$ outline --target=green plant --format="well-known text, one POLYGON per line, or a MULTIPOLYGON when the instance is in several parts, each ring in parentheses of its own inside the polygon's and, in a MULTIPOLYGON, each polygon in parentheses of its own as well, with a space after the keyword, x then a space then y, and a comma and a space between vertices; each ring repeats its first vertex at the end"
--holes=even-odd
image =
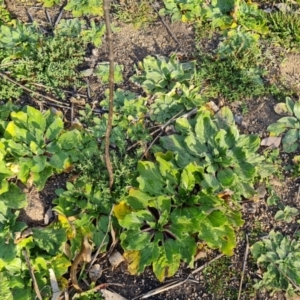
MULTIPOLYGON (((77 159, 78 154, 73 151, 81 147, 80 143, 82 139, 80 132, 76 130, 63 132, 64 125, 62 119, 53 114, 49 109, 44 114, 30 106, 26 106, 20 111, 16 112, 12 112, 10 116, 11 120, 5 128, 3 136, 0 140, 0 148, 2 153, 1 184, 2 185, 1 194, 6 193, 7 200, 13 197, 11 189, 16 189, 15 185, 6 180, 15 177, 23 183, 30 186, 34 184, 38 190, 42 190, 47 179, 56 172, 61 172, 69 167, 70 164, 77 159)), ((14 198, 10 200, 16 201, 14 198)))
POLYGON ((150 106, 149 110, 151 120, 162 123, 171 118, 182 111, 189 110, 202 105, 208 100, 200 94, 197 86, 193 85, 187 86, 179 82, 177 82, 174 87, 171 91, 167 93, 163 93, 157 92, 154 101, 150 106))
POLYGON ((129 261, 129 271, 133 274, 142 272, 145 267, 152 264, 154 273, 161 282, 166 277, 174 275, 183 259, 192 268, 198 241, 205 241, 209 247, 219 250, 228 255, 232 255, 236 244, 234 229, 240 227, 243 223, 238 206, 229 206, 220 195, 207 194, 203 191, 201 183, 204 175, 204 168, 195 164, 192 160, 184 167, 179 166, 172 152, 156 153, 156 162, 142 161, 138 162, 138 170, 140 175, 137 179, 140 185, 138 189, 133 188, 129 191, 129 195, 121 200, 119 204, 115 206, 114 211, 119 223, 124 229, 120 236, 122 246, 125 251, 125 256, 129 261))
POLYGON ((234 121, 232 113, 227 107, 223 107, 215 117, 211 117, 209 110, 201 109, 198 113, 196 121, 189 121, 184 118, 177 119, 175 126, 176 134, 162 137, 160 139, 160 146, 153 146, 154 151, 168 150, 174 152, 176 161, 179 166, 185 168, 191 161, 196 165, 203 167, 205 171, 201 183, 201 187, 207 191, 221 192, 225 189, 230 189, 233 193, 232 197, 238 201, 242 197, 249 198, 255 194, 253 186, 258 177, 264 178, 275 169, 271 164, 266 163, 264 157, 256 153, 260 145, 260 139, 255 135, 240 135, 234 121))
POLYGON ((6 7, 4 0, 1 0, 0 3, 0 27, 3 23, 4 24, 8 23, 11 19, 11 17, 9 12, 6 7))
POLYGON ((116 11, 116 15, 119 20, 123 22, 132 24, 136 28, 144 27, 153 22, 157 19, 157 15, 151 6, 151 1, 143 0, 140 1, 136 0, 127 0, 120 4, 113 5, 113 7, 116 11))
POLYGON ((283 150, 288 153, 295 152, 298 147, 299 142, 298 142, 300 131, 300 101, 296 102, 292 101, 290 97, 286 97, 286 101, 285 105, 288 112, 290 116, 286 116, 281 118, 275 123, 269 125, 267 129, 271 134, 269 135, 278 136, 284 133, 282 140, 283 150))
POLYGON ((287 223, 293 222, 292 221, 298 214, 299 216, 299 210, 293 207, 287 206, 286 207, 285 205, 284 210, 280 210, 275 214, 274 219, 277 221, 283 221, 287 223))
POLYGON ((276 11, 268 14, 268 18, 270 33, 270 38, 276 42, 287 47, 294 48, 294 47, 299 49, 300 45, 300 22, 299 17, 296 11, 300 7, 299 4, 289 12, 276 11))
POLYGON ((69 0, 67 4, 64 8, 65 10, 70 11, 71 11, 73 16, 75 17, 79 17, 87 15, 99 16, 103 16, 103 1, 101 0, 69 0))
MULTIPOLYGON (((238 289, 228 288, 227 287, 232 285, 232 278, 240 278, 240 270, 236 266, 232 268, 232 258, 230 257, 224 256, 210 264, 203 270, 204 282, 204 287, 206 292, 210 297, 218 299, 238 299, 238 289)), ((254 294, 253 283, 251 278, 244 278, 245 282, 244 281, 245 286, 243 288, 242 293, 242 297, 246 299, 253 299, 254 294)), ((249 257, 247 263, 249 269, 249 257)))
POLYGON ((173 89, 177 82, 188 85, 192 78, 195 72, 195 62, 193 61, 183 63, 179 62, 179 61, 175 53, 169 59, 163 56, 157 56, 157 58, 151 56, 147 56, 143 61, 139 63, 136 69, 136 75, 131 76, 131 81, 139 85, 148 93, 153 95, 158 92, 164 93, 169 91, 173 89))
POLYGON ((291 296, 299 292, 298 287, 300 283, 300 273, 299 275, 300 266, 299 262, 300 256, 300 243, 298 238, 292 239, 287 236, 283 236, 280 232, 271 231, 268 237, 252 245, 251 252, 263 274, 262 279, 255 284, 254 287, 259 290, 264 289, 272 292, 272 294, 279 291, 284 291, 287 296, 291 296))
POLYGON ((267 22, 265 15, 261 10, 259 10, 256 4, 250 2, 246 2, 238 0, 216 1, 207 2, 202 0, 164 0, 164 8, 160 10, 160 15, 172 15, 172 21, 190 22, 197 25, 209 22, 213 28, 220 28, 221 30, 225 30, 242 26, 245 30, 249 30, 264 34, 268 32, 266 24, 267 22))
POLYGON ((196 81, 198 86, 201 86, 204 96, 218 98, 223 97, 227 100, 233 101, 243 99, 248 99, 254 96, 263 95, 267 92, 262 77, 264 74, 262 67, 263 61, 259 41, 259 35, 248 32, 234 30, 230 30, 223 41, 219 43, 214 55, 207 54, 200 50, 197 66, 196 81))
MULTIPOLYGON (((97 67, 94 72, 95 76, 96 74, 103 84, 108 84, 109 82, 109 62, 101 62, 97 67)), ((119 84, 123 82, 122 71, 124 66, 116 64, 114 66, 114 82, 117 84, 119 84)))
POLYGON ((36 24, 30 25, 25 25, 18 22, 14 25, 2 25, 0 32, 1 41, 0 42, 0 67, 2 74, 0 77, 0 99, 4 100, 18 98, 23 93, 20 84, 34 91, 44 89, 48 92, 54 93, 64 100, 65 95, 61 88, 67 88, 74 85, 78 87, 83 86, 82 76, 76 69, 83 61, 85 52, 84 48, 88 43, 93 42, 97 45, 101 45, 101 37, 103 36, 105 27, 102 25, 96 26, 94 22, 91 22, 91 29, 87 28, 86 22, 75 19, 73 20, 62 20, 54 31, 54 36, 44 36, 38 29, 36 24))
MULTIPOLYGON (((145 104, 147 100, 143 97, 137 95, 129 91, 125 91, 121 89, 117 89, 114 94, 114 106, 113 127, 110 139, 112 143, 116 145, 121 153, 125 153, 129 144, 133 142, 139 142, 144 143, 150 139, 149 129, 145 125, 145 117, 148 110, 145 104)), ((93 130, 95 137, 96 137, 102 140, 104 138, 108 116, 106 111, 101 118, 89 116, 88 112, 89 108, 87 106, 87 112, 81 111, 82 116, 81 120, 90 124, 90 130, 93 130)), ((101 101, 101 105, 104 109, 108 109, 108 89, 105 92, 106 99, 101 101)))

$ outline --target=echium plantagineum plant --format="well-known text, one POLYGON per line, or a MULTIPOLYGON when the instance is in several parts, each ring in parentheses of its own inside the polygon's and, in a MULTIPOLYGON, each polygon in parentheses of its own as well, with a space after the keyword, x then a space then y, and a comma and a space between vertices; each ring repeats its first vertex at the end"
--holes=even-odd
POLYGON ((232 255, 236 242, 235 229, 243 224, 237 201, 244 197, 252 197, 255 193, 253 185, 256 178, 268 175, 271 168, 262 162, 264 158, 256 153, 260 143, 259 138, 253 135, 248 136, 239 134, 231 112, 228 108, 223 108, 216 117, 212 117, 208 110, 201 109, 196 119, 189 121, 183 118, 178 119, 175 128, 178 134, 162 137, 160 142, 162 146, 155 149, 164 149, 169 151, 155 153, 156 162, 142 161, 138 162, 138 170, 140 175, 137 179, 139 186, 130 190, 128 196, 123 199, 115 206, 114 211, 121 227, 125 229, 121 235, 121 244, 125 251, 125 255, 129 262, 129 271, 133 274, 142 272, 145 267, 152 264, 154 272, 159 280, 172 275, 177 271, 181 260, 193 267, 194 257, 197 251, 197 243, 202 241, 206 243, 208 247, 219 250, 227 255, 232 255), (232 199, 223 196, 225 191, 232 195, 232 199))
POLYGON ((231 111, 227 107, 223 107, 215 116, 212 116, 210 111, 205 109, 200 109, 199 113, 196 120, 189 121, 185 118, 179 118, 176 122, 175 126, 176 134, 162 137, 160 139, 160 146, 153 147, 156 151, 167 150, 172 151, 175 155, 175 160, 180 167, 184 167, 191 162, 204 168, 203 180, 201 182, 201 186, 209 191, 220 192, 226 189, 230 189, 233 193, 233 198, 240 201, 241 197, 248 198, 255 194, 254 183, 258 177, 263 178, 271 174, 273 169, 271 165, 264 162, 265 158, 257 153, 261 141, 257 135, 240 135, 231 111))
POLYGON ((125 229, 121 234, 121 244, 129 261, 129 271, 133 274, 142 272, 146 266, 152 265, 154 273, 161 282, 166 277, 174 275, 179 267, 181 260, 193 267, 198 241, 205 241, 210 248, 217 249, 228 255, 232 255, 236 244, 235 229, 243 224, 238 206, 229 206, 221 196, 202 192, 201 183, 205 169, 192 163, 183 168, 179 167, 172 152, 156 153, 156 162, 142 161, 138 162, 138 170, 140 175, 137 179, 140 187, 131 189, 128 196, 115 206, 114 211, 120 225, 125 229))
POLYGON ((42 190, 47 180, 52 174, 61 172, 70 167, 71 163, 76 160, 78 155, 76 149, 82 147, 82 137, 80 132, 76 130, 65 131, 62 118, 53 113, 49 110, 43 113, 36 109, 30 106, 26 106, 18 112, 11 112, 10 117, 10 121, 3 123, 2 133, 0 137, 0 157, 3 163, 0 168, 1 180, 1 185, 0 194, 9 193, 10 189, 17 189, 17 186, 8 180, 14 177, 21 182, 30 186, 35 185, 38 190, 42 190))

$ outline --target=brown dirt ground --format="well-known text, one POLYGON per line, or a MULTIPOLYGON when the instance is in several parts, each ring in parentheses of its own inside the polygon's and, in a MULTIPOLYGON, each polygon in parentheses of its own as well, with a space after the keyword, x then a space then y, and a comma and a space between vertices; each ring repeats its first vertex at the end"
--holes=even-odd
MULTIPOLYGON (((251 235, 259 225, 260 231, 266 233, 272 229, 277 229, 290 234, 295 230, 294 226, 290 227, 285 224, 272 221, 276 210, 267 206, 265 200, 268 194, 264 194, 257 203, 246 203, 243 208, 246 222, 239 237, 235 255, 225 262, 235 275, 224 279, 223 291, 219 292, 209 289, 210 275, 205 275, 200 272, 192 277, 193 282, 189 281, 178 287, 148 298, 152 300, 187 300, 210 299, 232 299, 224 292, 237 291, 239 287, 240 275, 242 271, 245 248, 245 233, 251 235)), ((174 41, 163 24, 158 20, 147 28, 140 30, 135 29, 132 25, 118 23, 120 30, 114 34, 115 61, 124 65, 125 88, 136 88, 127 80, 134 72, 133 65, 148 55, 158 54, 167 56, 174 52, 180 52, 191 56, 195 48, 193 29, 182 23, 167 24, 180 43, 174 41)), ((243 116, 238 103, 230 104, 237 116, 242 116, 241 131, 247 133, 255 133, 263 137, 267 136, 266 127, 280 117, 272 110, 277 101, 271 97, 262 97, 248 102, 249 113, 243 116)), ((109 268, 102 274, 101 282, 123 283, 124 287, 116 287, 112 289, 128 299, 133 299, 138 296, 162 285, 162 283, 158 282, 150 269, 138 276, 132 276, 128 274, 123 264, 114 271, 104 262, 109 268)), ((64 187, 67 177, 56 176, 49 180, 43 192, 38 192, 34 189, 28 190, 28 207, 21 212, 20 218, 32 226, 44 224, 45 213, 51 205, 52 201, 55 197, 54 190, 60 187, 64 187)), ((300 55, 295 53, 288 53, 283 63, 276 65, 281 77, 288 86, 299 95, 300 91, 300 55)), ((44 10, 40 4, 34 3, 14 1, 7 1, 8 7, 15 17, 25 22, 30 22, 27 11, 31 12, 32 17, 43 26, 47 26, 48 22, 44 10), (39 8, 31 8, 32 4, 39 8)), ((298 196, 299 180, 290 178, 286 172, 283 178, 273 178, 274 188, 284 203, 300 208, 300 201, 298 196)), ((243 288, 247 289, 249 280, 260 278, 250 257, 246 268, 243 288)), ((95 51, 96 55, 92 60, 87 59, 87 65, 107 60, 108 56, 106 44, 95 51)), ((273 297, 263 293, 258 292, 252 296, 248 294, 240 299, 285 299, 280 293, 273 297)), ((183 264, 179 271, 172 279, 187 278, 191 271, 183 264)), ((197 261, 195 267, 200 267, 218 254, 214 252, 210 252, 207 257, 197 261)), ((102 96, 103 88, 100 84, 92 81, 95 86, 95 100, 102 96)), ((56 19, 59 13, 59 8, 48 10, 52 20, 56 19)), ((282 155, 284 163, 290 163, 290 157, 282 155)), ((213 281, 211 285, 218 284, 213 281)))

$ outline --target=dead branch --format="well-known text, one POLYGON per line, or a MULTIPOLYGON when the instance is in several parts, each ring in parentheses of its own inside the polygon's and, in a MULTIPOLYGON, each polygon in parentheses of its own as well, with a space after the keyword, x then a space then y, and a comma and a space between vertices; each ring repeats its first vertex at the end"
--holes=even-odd
POLYGON ((111 190, 113 185, 114 181, 113 169, 110 158, 110 150, 109 152, 110 144, 110 138, 112 127, 113 112, 114 90, 114 56, 113 52, 112 33, 109 12, 110 0, 104 0, 103 3, 104 12, 104 16, 106 28, 106 36, 107 42, 109 49, 109 108, 108 121, 106 129, 105 138, 105 159, 106 167, 108 171, 109 175, 109 187, 111 190))
POLYGON ((22 252, 26 261, 27 265, 29 269, 30 273, 33 283, 34 289, 38 299, 41 300, 43 300, 41 294, 35 277, 34 272, 31 265, 28 254, 26 249, 25 248, 22 252))
POLYGON ((242 288, 242 285, 244 277, 245 269, 246 269, 247 259, 249 251, 249 243, 248 236, 246 233, 246 247, 245 251, 243 264, 243 268, 241 276, 240 284, 239 289, 238 300, 240 300, 242 288))

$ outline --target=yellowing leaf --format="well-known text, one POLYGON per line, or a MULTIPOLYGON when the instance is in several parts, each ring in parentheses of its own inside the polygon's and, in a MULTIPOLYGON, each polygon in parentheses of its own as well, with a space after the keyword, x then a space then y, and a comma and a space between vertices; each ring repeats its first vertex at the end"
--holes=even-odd
POLYGON ((18 164, 8 163, 7 162, 6 167, 10 168, 8 169, 15 174, 17 174, 20 170, 20 166, 18 164))
POLYGON ((126 201, 121 201, 120 203, 114 206, 113 210, 114 214, 118 220, 123 220, 125 216, 131 212, 132 211, 129 206, 124 202, 126 201))
POLYGON ((59 214, 58 216, 58 220, 62 227, 63 228, 66 230, 67 238, 70 239, 74 238, 76 235, 76 230, 72 223, 70 222, 69 221, 67 217, 63 215, 59 214))
POLYGON ((140 252, 138 251, 132 250, 134 251, 128 251, 124 252, 123 256, 126 261, 127 261, 128 265, 128 270, 131 275, 133 275, 137 274, 138 266, 139 268, 140 256, 140 252))
POLYGON ((16 136, 15 127, 15 125, 13 121, 11 121, 7 126, 4 133, 4 138, 8 139, 9 138, 16 136))
POLYGON ((231 28, 233 29, 237 27, 237 23, 235 22, 233 22, 230 27, 231 28))
POLYGON ((186 16, 184 15, 182 15, 181 21, 184 22, 188 22, 188 20, 186 16))

